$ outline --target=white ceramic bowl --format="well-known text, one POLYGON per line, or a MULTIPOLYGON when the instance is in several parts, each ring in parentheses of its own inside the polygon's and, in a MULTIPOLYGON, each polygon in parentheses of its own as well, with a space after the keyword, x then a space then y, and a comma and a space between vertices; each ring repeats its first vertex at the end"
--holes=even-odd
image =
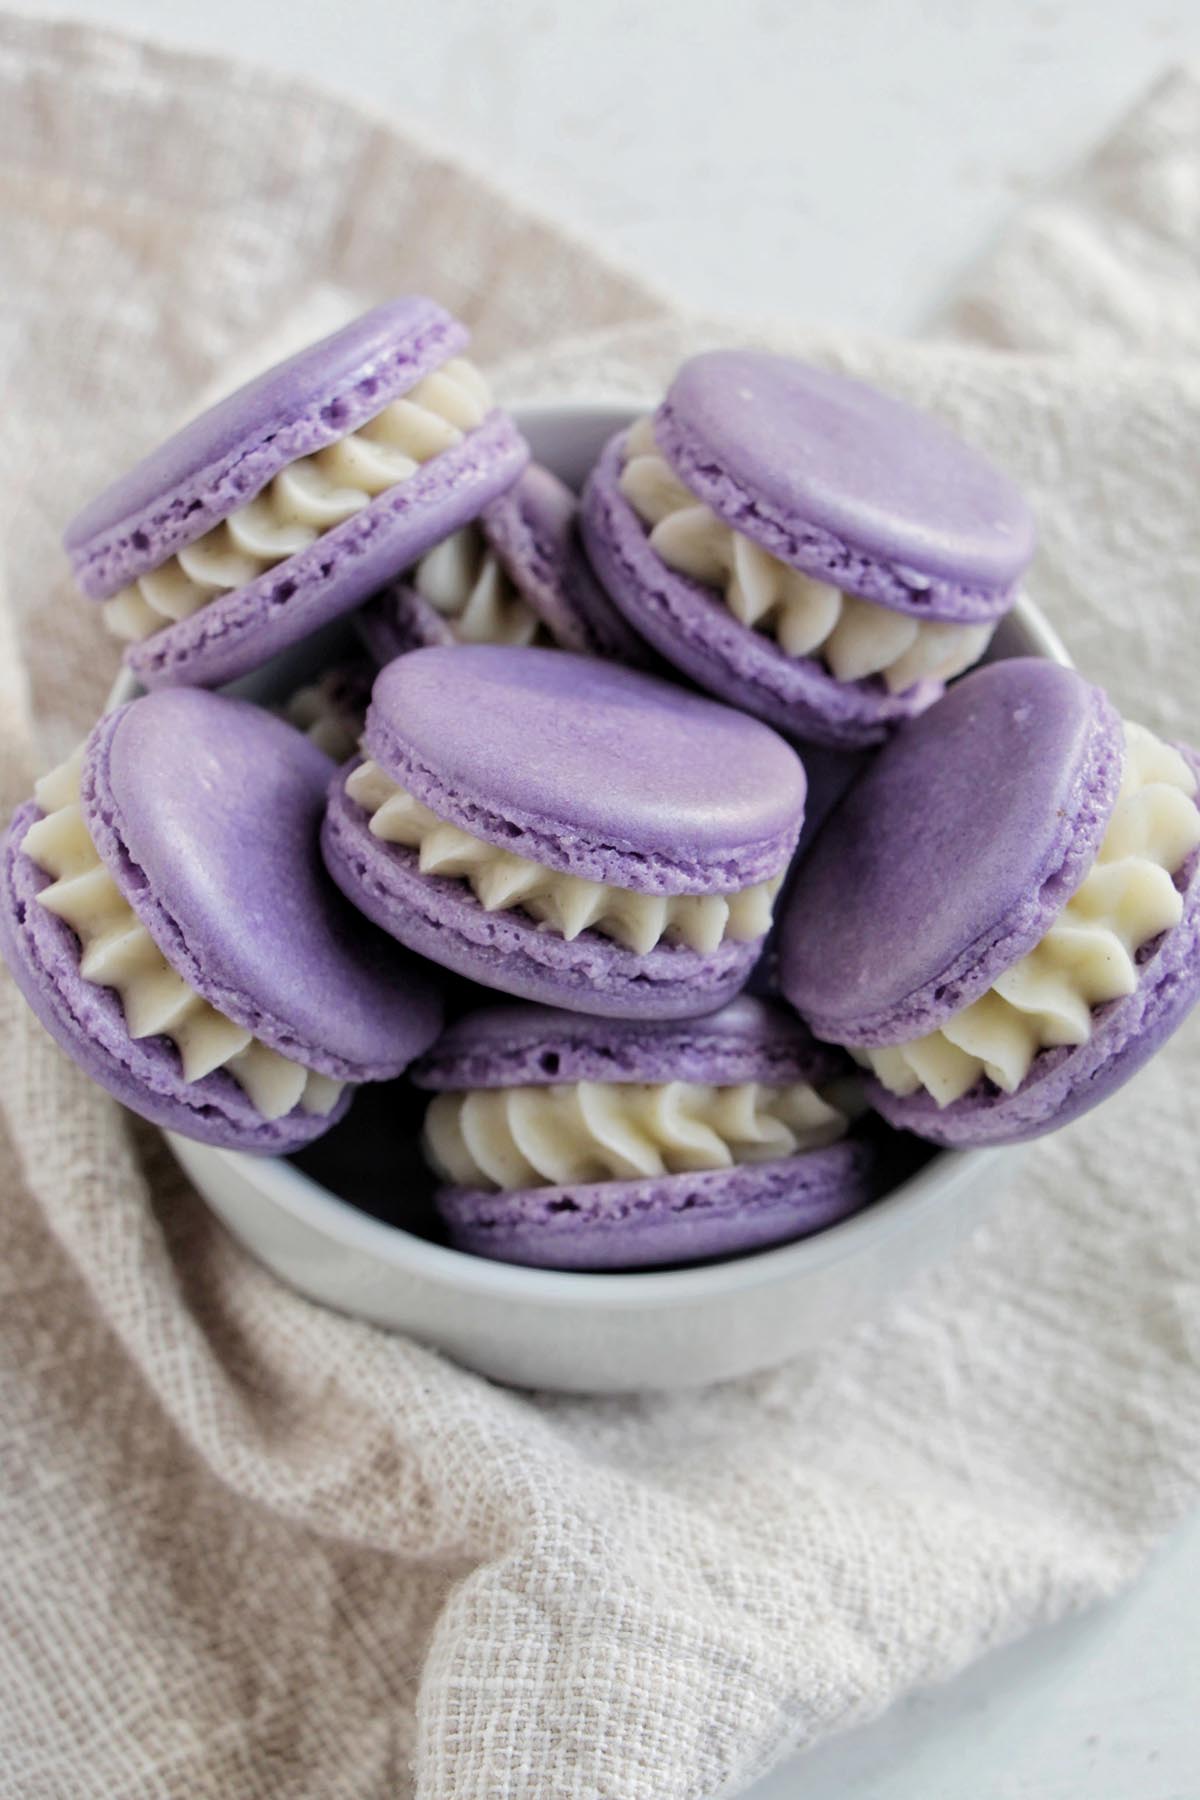
MULTIPOLYGON (((970 1231, 1010 1176, 1020 1155, 1011 1149, 937 1153, 921 1171, 863 1213, 812 1238, 723 1263, 676 1271, 601 1275, 539 1270, 489 1262, 420 1238, 355 1208, 287 1162, 214 1149, 168 1133, 173 1151, 206 1200, 235 1236, 277 1276, 314 1300, 385 1327, 406 1332, 485 1374, 513 1384, 571 1392, 610 1392, 698 1385, 758 1370, 808 1350, 875 1311, 970 1231)), ((516 411, 536 457, 578 487, 606 438, 644 407, 580 404, 516 411)), ((238 685, 239 691, 269 701, 283 696, 329 655, 344 631, 340 626, 299 647, 238 685)), ((1067 663, 1062 645, 1031 602, 1022 599, 996 636, 994 655, 1036 654, 1067 663)), ((127 675, 117 682, 110 704, 119 704, 139 691, 127 675)))

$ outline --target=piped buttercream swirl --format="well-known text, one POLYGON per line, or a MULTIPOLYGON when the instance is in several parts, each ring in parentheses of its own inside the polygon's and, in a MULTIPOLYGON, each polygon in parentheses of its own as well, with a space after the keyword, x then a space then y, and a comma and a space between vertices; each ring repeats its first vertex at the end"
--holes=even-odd
POLYGON ((725 939, 753 943, 770 928, 772 903, 783 876, 724 894, 686 895, 647 894, 563 873, 503 850, 442 819, 389 777, 379 765, 368 759, 351 772, 346 781, 347 796, 370 814, 369 829, 376 838, 417 851, 421 873, 464 880, 486 911, 519 908, 569 941, 591 928, 639 955, 646 955, 665 938, 706 954, 715 951, 725 939))
POLYGON ((222 1068, 233 1077, 265 1120, 280 1119, 299 1105, 305 1112, 325 1116, 335 1107, 344 1084, 287 1059, 208 1004, 171 967, 125 899, 100 858, 87 826, 79 800, 83 749, 36 784, 35 798, 44 815, 27 830, 20 848, 53 881, 36 896, 40 905, 65 922, 80 940, 80 976, 117 992, 131 1039, 166 1035, 178 1049, 184 1080, 191 1084, 222 1068))
POLYGON ((718 591, 739 623, 773 637, 789 657, 819 657, 841 683, 879 676, 892 694, 902 693, 921 680, 946 681, 979 661, 992 635, 994 624, 968 625, 917 618, 842 592, 787 565, 748 537, 726 524, 681 481, 657 446, 651 420, 645 416, 632 427, 626 441, 619 487, 637 515, 649 528, 649 546, 670 567, 718 591))
POLYGON ((540 620, 509 579, 478 524, 472 523, 447 537, 419 560, 409 578, 416 590, 448 624, 455 639, 463 643, 499 644, 520 646, 553 642, 540 620))
POLYGON ((753 1082, 722 1086, 676 1081, 657 1084, 583 1082, 442 1093, 433 1098, 425 1118, 424 1141, 428 1161, 445 1181, 460 1187, 512 1190, 725 1169, 738 1164, 767 1162, 832 1144, 846 1132, 846 1118, 804 1082, 775 1087, 753 1082))
POLYGON ((903 1097, 925 1088, 942 1108, 965 1095, 985 1077, 1006 1094, 1016 1092, 1042 1049, 1085 1044, 1091 1035, 1093 1009, 1133 993, 1138 983, 1137 953, 1145 945, 1180 922, 1184 902, 1173 878, 1200 844, 1200 813, 1195 802, 1197 780, 1183 757, 1140 725, 1126 723, 1123 775, 1118 797, 1092 868, 1036 946, 995 980, 986 992, 933 1032, 907 1043, 852 1051, 889 1091, 903 1097))
POLYGON ((468 359, 452 358, 361 426, 313 454, 289 462, 252 500, 104 603, 102 611, 110 630, 127 641, 139 642, 188 617, 223 594, 247 586, 274 565, 306 549, 320 537, 364 509, 375 497, 410 478, 422 464, 459 443, 465 434, 482 423, 492 403, 483 376, 468 359))

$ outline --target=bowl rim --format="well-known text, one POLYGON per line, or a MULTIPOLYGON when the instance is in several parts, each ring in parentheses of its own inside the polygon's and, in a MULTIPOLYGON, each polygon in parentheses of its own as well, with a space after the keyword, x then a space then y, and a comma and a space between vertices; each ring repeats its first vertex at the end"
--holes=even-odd
POLYGON ((290 1217, 353 1250, 446 1287, 516 1301, 569 1304, 594 1301, 615 1309, 684 1305, 713 1299, 751 1285, 773 1286, 851 1259, 866 1241, 882 1242, 921 1213, 950 1200, 956 1192, 984 1177, 986 1169, 999 1162, 1010 1164, 1023 1151, 1021 1145, 938 1152, 925 1167, 865 1209, 809 1237, 736 1257, 677 1269, 609 1273, 548 1269, 493 1260, 426 1239, 354 1206, 284 1159, 219 1149, 163 1132, 178 1159, 186 1163, 196 1157, 230 1167, 237 1182, 248 1184, 290 1217))
MULTIPOLYGON (((247 1185, 286 1214, 342 1246, 445 1287, 515 1302, 567 1305, 602 1303, 606 1309, 634 1309, 650 1304, 671 1307, 710 1300, 754 1286, 786 1283, 852 1258, 867 1240, 881 1241, 981 1177, 1001 1158, 1010 1164, 1023 1153, 1020 1146, 937 1151, 929 1163, 871 1206, 811 1236, 734 1258, 675 1269, 611 1273, 547 1269, 493 1260, 418 1236, 353 1205, 283 1158, 219 1149, 165 1130, 163 1136, 190 1174, 193 1160, 227 1167, 234 1185, 247 1185)), ((569 419, 608 420, 615 429, 655 402, 623 395, 509 406, 519 425, 535 434, 539 427, 560 427, 569 419)), ((1068 667, 1072 661, 1058 634, 1023 590, 1008 615, 1019 624, 1034 654, 1068 667)), ((130 670, 121 668, 104 707, 108 712, 141 693, 130 670)))

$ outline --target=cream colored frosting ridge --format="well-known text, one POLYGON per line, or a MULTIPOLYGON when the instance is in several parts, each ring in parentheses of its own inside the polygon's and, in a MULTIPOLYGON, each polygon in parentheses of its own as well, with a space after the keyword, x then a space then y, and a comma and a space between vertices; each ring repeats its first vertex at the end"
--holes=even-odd
POLYGON ((444 618, 458 642, 524 646, 551 641, 540 620, 509 579, 478 524, 472 523, 447 537, 417 563, 410 578, 418 593, 444 618))
POLYGON ((326 1116, 336 1104, 344 1084, 286 1059, 208 1004, 171 968, 118 889, 96 851, 79 803, 83 749, 36 784, 35 797, 45 816, 28 828, 21 850, 54 880, 36 896, 41 905, 68 924, 81 942, 80 973, 87 980, 117 991, 131 1039, 165 1035, 179 1051, 184 1081, 192 1083, 223 1067, 239 1084, 266 1120, 281 1118, 299 1105, 305 1112, 326 1116))
POLYGON ((492 403, 483 376, 469 360, 453 357, 363 425, 310 456, 301 457, 281 469, 261 492, 195 541, 105 602, 102 610, 110 630, 127 641, 138 642, 191 615, 222 594, 246 586, 271 567, 307 548, 326 532, 364 509, 375 497, 411 477, 422 464, 456 445, 485 419, 492 403))
POLYGON ((340 763, 349 759, 356 751, 362 728, 362 720, 346 702, 342 694, 343 678, 335 672, 296 690, 283 707, 283 716, 334 762, 340 763))
POLYGON ((789 657, 820 657, 839 682, 881 676, 891 693, 900 694, 922 679, 945 681, 979 661, 995 629, 994 623, 976 626, 919 619, 844 593, 787 565, 723 521, 682 483, 658 448, 650 417, 639 420, 626 439, 620 488, 649 531, 649 545, 668 566, 722 592, 727 607, 743 625, 772 635, 789 657))
POLYGON ((968 1093, 984 1075, 1006 1094, 1016 1092, 1041 1049, 1087 1043, 1092 1031, 1092 1009, 1135 992, 1138 980, 1136 953, 1145 944, 1180 922, 1184 902, 1172 879, 1200 843, 1200 814, 1195 801, 1197 782, 1184 757, 1139 725, 1126 723, 1123 775, 1118 797, 1093 867, 1041 940, 980 997, 932 1033, 908 1043, 853 1052, 891 1092, 903 1097, 925 1088, 943 1108, 968 1093))
POLYGON ((590 927, 643 956, 665 938, 709 954, 725 940, 755 942, 770 928, 772 903, 783 876, 727 894, 666 896, 640 893, 562 873, 493 846, 443 820, 397 784, 375 763, 368 760, 352 771, 345 785, 350 799, 370 813, 369 829, 376 838, 417 850, 421 873, 464 879, 486 911, 520 908, 570 941, 590 927))
POLYGON ((680 1081, 657 1084, 581 1082, 437 1094, 427 1110, 424 1132, 425 1154, 440 1177, 457 1186, 511 1190, 724 1169, 739 1164, 767 1162, 828 1145, 845 1134, 846 1118, 802 1081, 775 1088, 752 1081, 724 1087, 680 1081))

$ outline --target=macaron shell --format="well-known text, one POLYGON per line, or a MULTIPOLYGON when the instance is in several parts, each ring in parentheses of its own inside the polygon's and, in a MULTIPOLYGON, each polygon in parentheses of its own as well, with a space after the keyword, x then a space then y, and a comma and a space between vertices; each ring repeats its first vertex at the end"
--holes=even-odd
POLYGON ((762 946, 726 941, 711 955, 666 945, 639 957, 591 930, 569 943, 514 909, 487 913, 463 882, 420 873, 416 853, 371 837, 365 812, 347 797, 341 773, 332 784, 320 842, 327 869, 358 910, 410 949, 482 986, 552 1006, 618 1018, 686 1018, 712 1011, 734 996, 744 984, 762 946))
POLYGON ((760 351, 713 351, 683 363, 654 419, 657 443, 684 483, 719 516, 785 562, 867 599, 932 618, 976 623, 999 616, 1011 604, 1018 580, 1034 554, 1033 516, 1016 486, 938 421, 867 385, 796 360, 760 351))
POLYGON ((758 1081, 776 1084, 802 1080, 817 1085, 843 1072, 846 1064, 837 1052, 814 1041, 787 1007, 742 995, 717 1012, 684 1022, 603 1019, 543 1006, 495 1005, 473 1012, 456 1021, 409 1073, 415 1085, 432 1090, 461 1090, 574 1081, 643 1082, 685 1081, 722 1084, 758 1081))
POLYGON ((865 1144, 851 1140, 822 1149, 768 1163, 647 1179, 497 1193, 450 1188, 438 1190, 434 1200, 456 1247, 494 1260, 568 1270, 606 1270, 660 1267, 734 1256, 800 1238, 828 1227, 858 1210, 871 1198, 873 1154, 865 1144))
POLYGON ((79 973, 79 944, 69 926, 37 904, 36 896, 51 880, 20 850, 26 831, 42 814, 32 801, 17 811, 4 840, 3 893, 0 902, 0 950, 32 1011, 61 1048, 83 1071, 124 1105, 159 1126, 219 1147, 263 1154, 285 1154, 320 1136, 344 1115, 353 1097, 348 1089, 325 1117, 296 1108, 280 1120, 266 1121, 233 1078, 220 1070, 193 1084, 183 1081, 178 1052, 163 1036, 134 1040, 128 1035, 119 998, 114 991, 84 980, 79 973))
MULTIPOLYGON (((1139 966, 1139 984, 1134 994, 1106 1005, 1093 1015, 1093 1033, 1086 1044, 1043 1050, 1021 1087, 1011 1096, 996 1090, 979 1090, 941 1109, 925 1091, 901 1099, 871 1080, 867 1085, 872 1105, 889 1123, 939 1145, 956 1148, 1022 1142, 1063 1126, 1100 1104, 1141 1069, 1177 1029, 1200 999, 1200 854, 1190 859, 1183 876, 1184 912, 1180 923, 1162 936, 1154 950, 1139 966)), ((1199 778, 1200 755, 1178 745, 1199 778)))
POLYGON ((485 509, 481 521, 488 542, 515 586, 560 646, 576 652, 614 658, 633 666, 645 666, 652 660, 646 643, 630 628, 592 572, 580 541, 578 527, 579 500, 550 470, 532 463, 512 489, 485 509))
POLYGON ((805 791, 803 767, 784 741, 757 721, 637 671, 560 651, 466 646, 418 651, 389 665, 376 682, 364 740, 367 754, 440 817, 487 841, 552 868, 645 893, 727 892, 771 878, 786 864, 800 831, 805 791))
POLYGON ((317 844, 325 790, 334 765, 302 735, 259 707, 185 688, 137 699, 102 720, 90 740, 81 784, 85 817, 99 853, 130 905, 176 971, 213 1006, 285 1056, 341 1080, 390 1079, 433 1042, 441 1025, 441 1003, 432 978, 381 935, 369 931, 325 876, 317 844))
POLYGON ((353 628, 378 671, 396 658, 418 649, 440 646, 453 647, 457 641, 447 621, 416 589, 410 579, 404 575, 379 590, 353 614, 353 628))
POLYGON ((318 450, 361 425, 467 344, 468 331, 434 302, 419 296, 408 296, 380 306, 256 378, 188 424, 84 508, 68 527, 63 540, 83 592, 100 599, 156 566, 256 495, 288 463, 318 450))
POLYGON ((624 436, 622 432, 606 446, 584 490, 582 529, 587 553, 606 590, 633 628, 669 662, 710 692, 796 738, 849 750, 882 742, 897 723, 928 708, 943 692, 942 683, 923 680, 900 695, 891 695, 880 678, 840 683, 816 657, 790 657, 771 635, 745 627, 711 588, 667 566, 650 546, 648 530, 619 489, 624 436))
POLYGON ((129 647, 124 660, 147 688, 175 685, 217 686, 239 678, 373 594, 442 539, 466 523, 516 479, 528 460, 528 447, 510 418, 497 410, 458 444, 419 467, 416 473, 376 497, 365 508, 246 585, 211 601, 187 618, 129 647))
POLYGON ((1116 797, 1124 757, 1122 723, 1104 694, 1072 670, 1037 658, 994 663, 965 677, 933 709, 898 732, 830 816, 801 866, 779 921, 779 965, 781 990, 820 1037, 844 1044, 890 1044, 923 1036, 975 998, 1037 942, 1094 862, 1116 797))

